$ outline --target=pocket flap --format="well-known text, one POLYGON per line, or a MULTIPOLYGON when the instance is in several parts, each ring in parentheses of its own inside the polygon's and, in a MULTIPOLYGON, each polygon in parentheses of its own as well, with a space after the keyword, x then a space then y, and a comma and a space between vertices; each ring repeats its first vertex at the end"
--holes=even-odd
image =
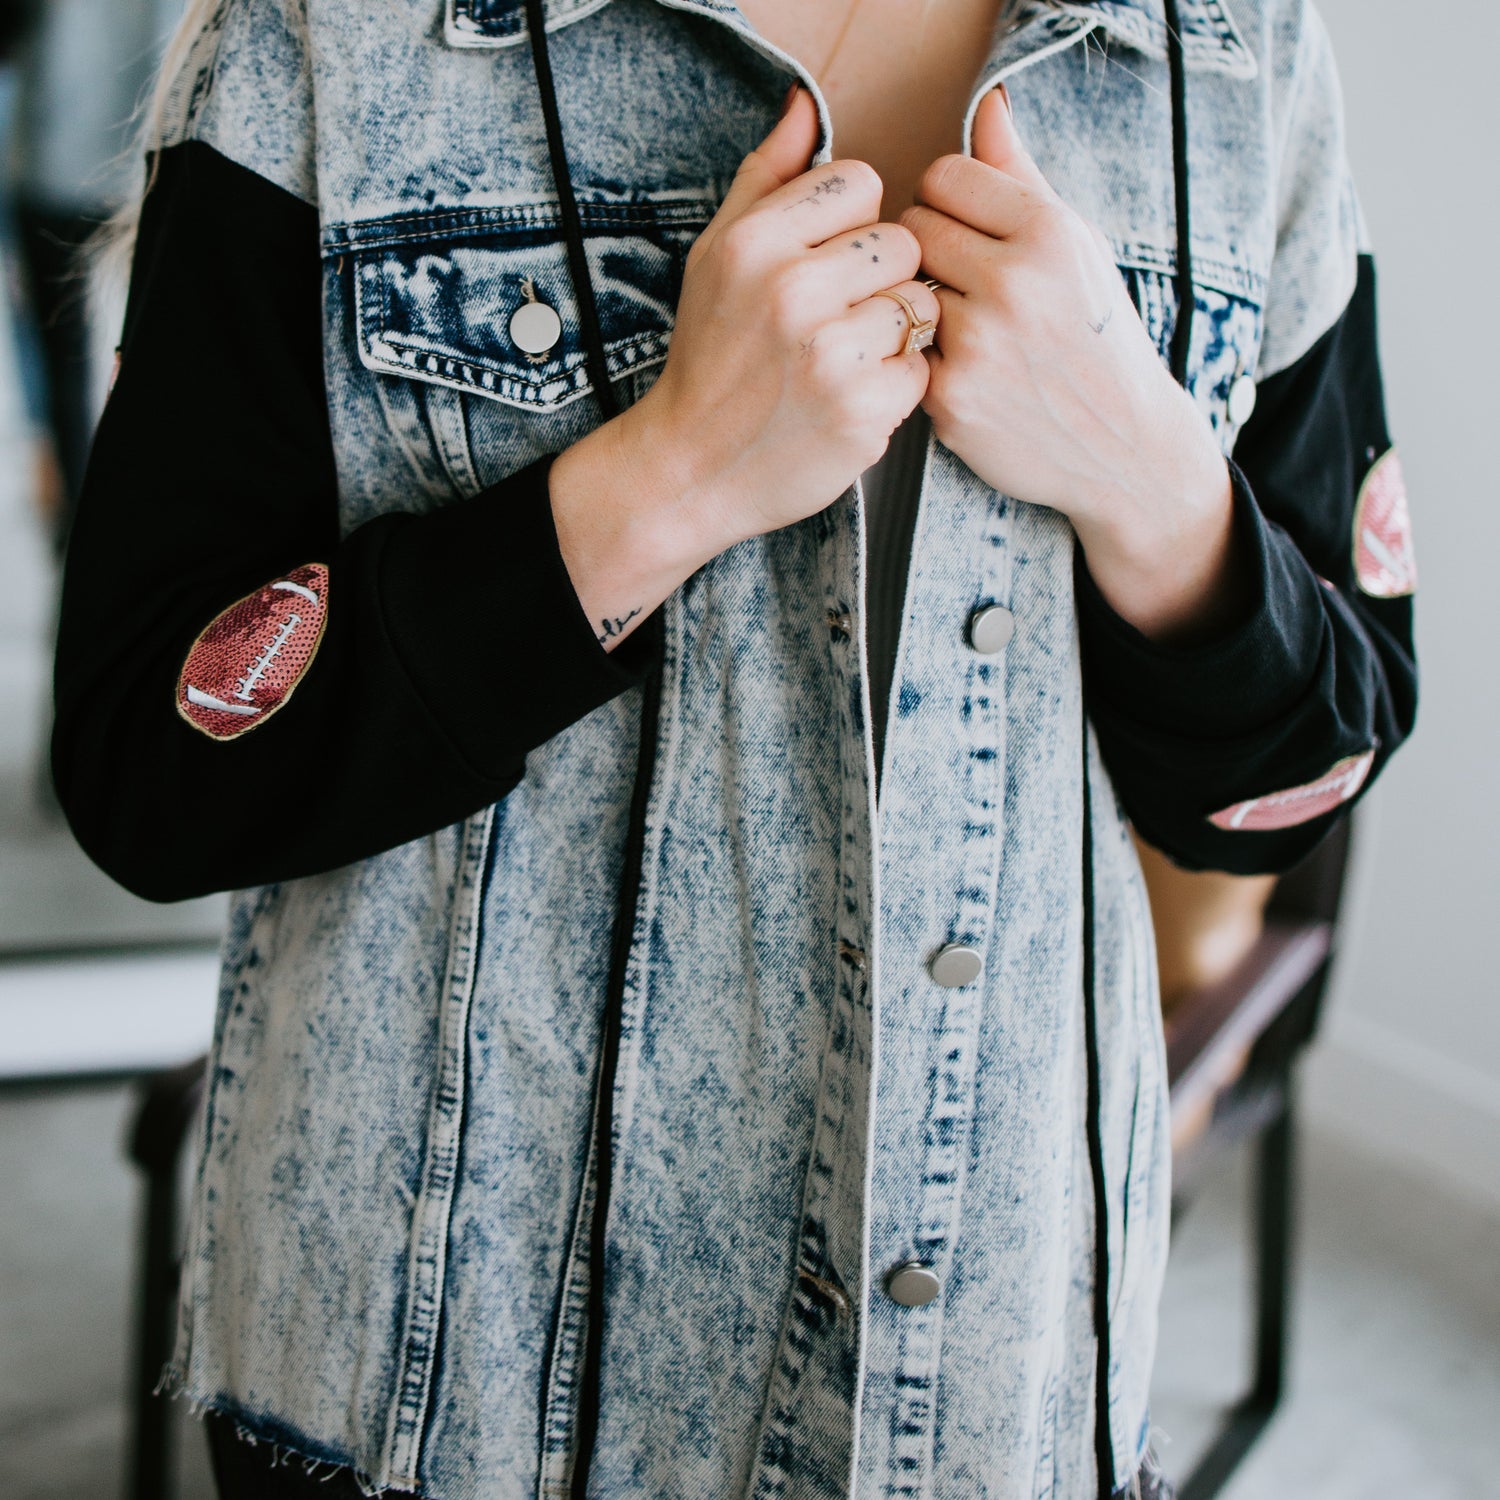
MULTIPOLYGON (((371 370, 439 383, 521 407, 555 408, 592 391, 558 206, 550 203, 428 212, 335 226, 324 233, 324 256, 352 255, 360 359, 371 370), (534 317, 514 325, 527 351, 513 334, 512 319, 532 300, 555 310, 560 324, 555 341, 538 351, 534 317)), ((687 251, 715 209, 703 197, 644 201, 588 201, 578 206, 610 376, 665 358, 687 251)))

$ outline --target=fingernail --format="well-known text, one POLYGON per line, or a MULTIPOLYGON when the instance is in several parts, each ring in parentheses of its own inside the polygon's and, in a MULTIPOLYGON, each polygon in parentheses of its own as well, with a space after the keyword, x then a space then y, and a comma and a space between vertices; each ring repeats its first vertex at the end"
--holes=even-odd
POLYGON ((798 82, 793 82, 786 93, 780 112, 779 118, 784 118, 790 110, 795 100, 799 84, 798 82))

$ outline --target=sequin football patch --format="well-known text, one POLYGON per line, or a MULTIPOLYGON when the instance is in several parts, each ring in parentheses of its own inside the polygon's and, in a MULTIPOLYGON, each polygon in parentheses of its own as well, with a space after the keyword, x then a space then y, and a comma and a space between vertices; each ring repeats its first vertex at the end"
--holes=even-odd
POLYGON ((1372 750, 1341 759, 1314 781, 1242 801, 1211 815, 1209 820, 1219 828, 1232 831, 1267 831, 1287 828, 1316 818, 1354 797, 1367 778, 1375 757, 1372 750))
POLYGON ((322 564, 307 564, 262 587, 219 614, 197 638, 186 657, 177 685, 177 711, 191 725, 215 740, 232 740, 263 723, 285 704, 309 667, 321 641, 326 619, 328 569, 322 564))
POLYGON ((1416 586, 1416 570, 1405 482, 1397 451, 1389 448, 1369 472, 1361 487, 1355 509, 1353 545, 1356 577, 1361 591, 1375 598, 1395 598, 1413 594, 1416 586))

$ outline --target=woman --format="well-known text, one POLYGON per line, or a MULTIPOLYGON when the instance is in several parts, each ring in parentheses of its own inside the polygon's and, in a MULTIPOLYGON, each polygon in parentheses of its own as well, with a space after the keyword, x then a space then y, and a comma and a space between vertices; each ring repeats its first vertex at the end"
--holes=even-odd
POLYGON ((1149 914, 1126 819, 1185 865, 1282 870, 1316 844, 1411 729, 1414 697, 1406 507, 1380 401, 1370 268, 1346 167, 1328 39, 1304 0, 1150 0, 863 10, 672 0, 425 0, 379 8, 226 0, 184 32, 139 225, 118 380, 99 429, 69 565, 58 673, 55 777, 82 843, 117 879, 159 900, 230 887, 234 896, 171 1387, 215 1414, 225 1493, 297 1493, 285 1455, 346 1488, 443 1496, 1109 1496, 1152 1488, 1147 1389, 1169 1209, 1165 1082, 1149 914))

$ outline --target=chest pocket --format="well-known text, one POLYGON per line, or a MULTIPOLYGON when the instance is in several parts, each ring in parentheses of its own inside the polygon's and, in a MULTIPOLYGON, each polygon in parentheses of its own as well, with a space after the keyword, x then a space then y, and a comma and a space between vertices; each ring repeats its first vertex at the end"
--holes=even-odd
MULTIPOLYGON (((429 492, 471 493, 543 454, 566 447, 598 423, 582 330, 557 206, 543 203, 411 214, 341 226, 325 233, 324 252, 352 259, 353 317, 360 363, 375 374, 384 414, 429 492)), ((622 406, 643 394, 666 355, 688 250, 716 206, 706 198, 670 198, 579 202, 585 248, 611 381, 622 406)))
MULTIPOLYGON (((1237 433, 1253 409, 1257 367, 1264 329, 1264 278, 1228 258, 1216 259, 1195 254, 1193 264, 1195 306, 1187 373, 1187 389, 1208 418, 1224 452, 1231 452, 1237 433)), ((1175 252, 1142 245, 1115 246, 1117 261, 1143 321, 1164 360, 1169 360, 1178 313, 1175 252)))

